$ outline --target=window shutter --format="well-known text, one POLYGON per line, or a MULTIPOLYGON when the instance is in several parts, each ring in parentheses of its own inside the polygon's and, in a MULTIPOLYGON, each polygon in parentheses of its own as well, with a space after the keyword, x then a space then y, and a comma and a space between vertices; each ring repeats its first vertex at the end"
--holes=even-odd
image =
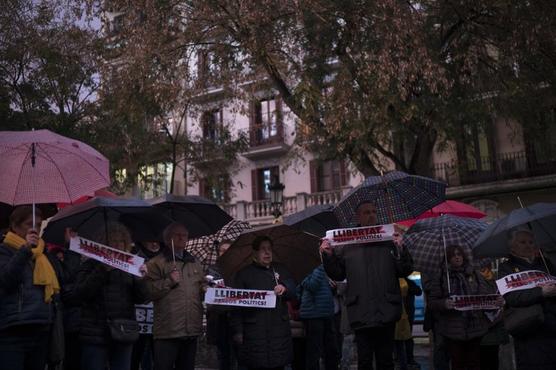
POLYGON ((309 162, 310 180, 310 189, 311 193, 314 193, 318 191, 318 176, 317 172, 318 168, 318 163, 316 160, 312 160, 309 162))
POLYGON ((206 188, 206 179, 202 178, 200 179, 199 180, 199 194, 203 197, 208 198, 206 188))
POLYGON ((341 160, 340 163, 340 180, 341 186, 347 186, 349 179, 349 174, 347 169, 347 165, 345 160, 341 160))
POLYGON ((252 193, 252 200, 254 201, 259 200, 259 191, 258 187, 259 183, 258 178, 258 172, 260 172, 256 169, 253 169, 251 172, 252 193))

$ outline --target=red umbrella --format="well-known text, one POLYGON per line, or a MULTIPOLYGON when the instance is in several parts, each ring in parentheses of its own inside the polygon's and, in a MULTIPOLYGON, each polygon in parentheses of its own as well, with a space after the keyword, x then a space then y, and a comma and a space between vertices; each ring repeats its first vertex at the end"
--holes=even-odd
POLYGON ((70 205, 74 205, 83 203, 93 198, 93 197, 114 198, 118 198, 117 194, 115 194, 105 189, 102 189, 95 191, 93 196, 86 195, 79 198, 71 203, 58 203, 56 208, 60 209, 64 208, 70 205))
POLYGON ((486 214, 478 209, 468 204, 452 200, 448 200, 443 202, 413 219, 405 220, 396 223, 409 228, 419 220, 421 219, 438 217, 445 214, 471 218, 480 219, 486 216, 486 214))

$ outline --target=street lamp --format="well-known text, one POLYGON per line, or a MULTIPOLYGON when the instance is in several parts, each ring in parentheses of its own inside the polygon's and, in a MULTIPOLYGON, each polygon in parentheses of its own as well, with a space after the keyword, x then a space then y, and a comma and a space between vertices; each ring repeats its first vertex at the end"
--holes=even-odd
POLYGON ((270 193, 270 199, 271 205, 273 209, 272 213, 276 220, 282 215, 281 209, 283 202, 283 193, 285 185, 279 182, 279 179, 277 175, 274 175, 271 184, 268 185, 268 189, 270 193))

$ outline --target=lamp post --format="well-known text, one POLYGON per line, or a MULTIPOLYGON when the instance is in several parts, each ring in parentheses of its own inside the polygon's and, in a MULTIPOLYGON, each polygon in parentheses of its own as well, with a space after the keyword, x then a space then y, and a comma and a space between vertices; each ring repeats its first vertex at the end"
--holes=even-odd
POLYGON ((276 220, 282 215, 281 210, 283 203, 283 193, 285 186, 284 184, 280 183, 277 175, 274 175, 271 184, 268 185, 268 189, 270 193, 270 199, 271 205, 273 209, 272 213, 276 220))

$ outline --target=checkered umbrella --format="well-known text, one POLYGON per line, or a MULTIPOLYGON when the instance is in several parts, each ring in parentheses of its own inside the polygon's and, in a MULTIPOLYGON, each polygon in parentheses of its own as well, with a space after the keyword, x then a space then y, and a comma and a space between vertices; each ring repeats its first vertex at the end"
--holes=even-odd
POLYGON ((429 178, 407 174, 400 171, 394 171, 382 176, 367 177, 364 182, 355 188, 340 201, 334 211, 341 225, 345 227, 355 226, 359 224, 355 214, 358 205, 365 201, 373 202, 377 208, 378 221, 382 224, 405 220, 414 218, 445 200, 445 192, 446 184, 429 178))
POLYGON ((187 242, 186 250, 199 260, 199 261, 205 270, 210 266, 215 264, 218 256, 218 244, 225 240, 235 241, 243 231, 251 228, 248 222, 232 220, 216 233, 208 236, 203 236, 199 238, 191 239, 187 242))
POLYGON ((445 246, 456 245, 463 247, 467 260, 473 262, 471 248, 481 234, 488 226, 485 222, 469 218, 450 215, 444 215, 439 217, 419 220, 409 229, 403 237, 403 243, 408 249, 413 258, 416 270, 424 273, 433 274, 439 273, 446 262, 445 257, 445 246))

